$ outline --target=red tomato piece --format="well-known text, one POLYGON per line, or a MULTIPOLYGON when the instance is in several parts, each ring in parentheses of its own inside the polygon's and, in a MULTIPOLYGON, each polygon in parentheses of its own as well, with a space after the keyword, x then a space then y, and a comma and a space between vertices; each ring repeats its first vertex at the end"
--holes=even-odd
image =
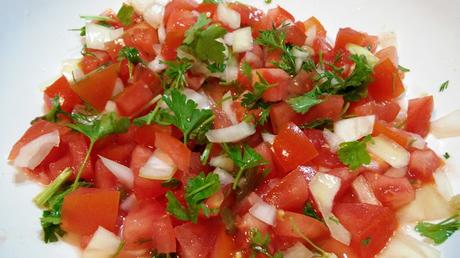
POLYGON ((312 16, 304 22, 305 31, 307 35, 311 35, 308 33, 310 29, 311 30, 315 32, 315 37, 322 38, 324 39, 325 38, 327 33, 325 29, 321 23, 316 17, 312 16))
POLYGON ((154 218, 153 235, 153 247, 160 253, 176 253, 176 238, 175 233, 170 216, 164 213, 159 217, 154 218))
POLYGON ((274 231, 277 235, 302 239, 300 235, 293 229, 293 225, 297 227, 302 234, 308 238, 314 240, 328 235, 329 231, 327 227, 320 221, 308 216, 298 213, 291 212, 285 211, 280 211, 277 215, 274 231))
POLYGON ((216 12, 217 8, 217 4, 211 3, 200 3, 196 9, 199 13, 203 13, 207 15, 205 16, 209 18, 213 17, 216 12))
POLYGON ((148 85, 154 96, 159 94, 163 92, 163 88, 161 84, 160 78, 153 72, 148 68, 143 65, 139 64, 135 67, 133 74, 133 77, 135 82, 139 81, 143 81, 144 82, 148 85))
POLYGON ((189 258, 201 258, 208 257, 212 247, 214 246, 216 239, 216 232, 215 226, 213 221, 208 221, 197 224, 194 224, 190 222, 181 225, 174 228, 175 234, 180 247, 179 251, 180 257, 189 258))
POLYGON ((306 135, 302 131, 302 130, 293 123, 288 123, 279 133, 276 137, 273 146, 275 155, 276 155, 285 173, 289 172, 296 168, 300 165, 303 165, 318 155, 317 151, 306 135))
MULTIPOLYGON (((190 11, 182 9, 172 9, 169 19, 167 16, 165 10, 165 22, 167 19, 166 28, 166 36, 165 41, 162 48, 162 56, 167 60, 174 60, 176 57, 177 51, 176 53, 177 48, 181 45, 184 39, 185 31, 196 22, 196 16, 190 11)), ((174 1, 169 3, 166 9, 170 6, 176 1, 174 1)))
POLYGON ((153 125, 145 125, 137 128, 134 135, 134 140, 137 144, 144 145, 142 146, 153 148, 155 144, 155 134, 156 132, 160 132, 171 135, 170 134, 172 133, 171 127, 167 126, 162 126, 155 124, 151 124, 153 125))
POLYGON ((301 70, 296 74, 298 75, 294 76, 288 86, 288 97, 293 97, 301 95, 308 92, 312 90, 314 85, 313 74, 301 70))
POLYGON ((369 101, 365 101, 352 103, 348 111, 349 114, 357 115, 358 116, 375 115, 377 120, 382 120, 388 122, 393 122, 401 109, 399 105, 396 101, 382 101, 384 102, 369 101))
POLYGON ((82 103, 80 97, 72 90, 70 85, 68 81, 65 76, 62 76, 52 84, 45 89, 44 94, 44 99, 46 104, 48 108, 52 108, 52 101, 55 96, 59 96, 59 102, 63 111, 70 112, 73 110, 74 106, 82 103))
POLYGON ((191 0, 173 0, 168 3, 165 8, 165 11, 163 19, 164 23, 167 24, 171 17, 173 12, 176 10, 185 10, 190 11, 195 10, 198 6, 198 5, 195 1, 191 0))
POLYGON ((377 36, 368 35, 368 34, 356 31, 350 28, 341 28, 338 32, 336 37, 334 49, 336 50, 341 49, 346 49, 346 45, 350 43, 358 45, 367 48, 369 48, 371 52, 375 52, 376 48, 377 48, 378 38, 377 36))
POLYGON ((374 67, 373 76, 373 80, 368 86, 368 90, 369 96, 373 99, 377 101, 386 101, 391 100, 398 97, 403 93, 405 89, 400 77, 398 69, 395 67, 390 59, 385 59, 379 63, 374 67))
POLYGON ((104 189, 116 190, 118 185, 117 184, 117 178, 105 167, 100 159, 98 159, 95 164, 95 185, 97 188, 104 189))
POLYGON ((411 177, 419 179, 424 182, 433 182, 433 174, 443 163, 441 159, 430 149, 424 150, 416 150, 413 152, 411 154, 408 173, 411 177))
POLYGON ((359 257, 351 247, 345 245, 331 237, 326 239, 319 242, 318 241, 318 246, 324 250, 328 252, 331 252, 337 255, 338 258, 357 258, 359 257))
POLYGON ((282 100, 287 97, 287 89, 289 84, 290 78, 289 74, 288 74, 283 70, 276 68, 264 68, 260 69, 253 70, 253 85, 260 80, 258 74, 266 80, 272 86, 264 92, 262 97, 265 101, 274 102, 282 100))
POLYGON ((273 23, 273 26, 278 27, 284 23, 289 21, 294 22, 295 20, 294 16, 288 12, 288 11, 283 8, 279 6, 278 6, 275 8, 269 9, 267 13, 267 16, 269 20, 273 23))
POLYGON ((120 94, 119 94, 115 100, 115 102, 121 115, 130 116, 134 115, 138 112, 140 112, 143 107, 145 107, 154 96, 152 92, 146 83, 142 81, 138 81, 130 86, 124 89, 124 91, 120 94))
POLYGON ((153 47, 154 45, 159 43, 158 35, 157 30, 152 27, 146 22, 142 22, 137 24, 126 30, 123 35, 123 39, 126 45, 126 46, 133 47, 140 51, 143 56, 149 61, 153 59, 156 54, 153 47))
POLYGON ((400 178, 389 177, 375 173, 364 173, 365 176, 375 195, 380 202, 385 206, 389 207, 393 209, 397 209, 409 203, 415 199, 415 191, 408 179, 404 177, 400 178))
POLYGON ((65 231, 75 233, 81 235, 88 235, 93 234, 98 227, 101 226, 108 230, 115 232, 118 215, 119 202, 120 198, 120 192, 111 190, 92 188, 80 188, 65 196, 62 207, 62 227, 65 231))
POLYGON ((339 197, 346 193, 349 188, 350 190, 350 187, 355 178, 359 175, 359 173, 351 171, 346 168, 341 167, 343 168, 337 168, 329 170, 327 173, 337 177, 341 179, 341 186, 336 196, 339 197))
POLYGON ((342 112, 344 103, 343 96, 339 95, 327 95, 320 104, 312 107, 306 114, 302 116, 302 121, 306 123, 311 122, 318 119, 329 119, 335 121, 339 119, 342 112))
POLYGON ((248 26, 252 28, 253 37, 258 37, 259 31, 264 30, 270 29, 272 25, 271 21, 267 17, 263 11, 252 6, 247 5, 242 3, 234 2, 230 2, 232 3, 228 3, 228 6, 239 13, 241 18, 241 27, 248 26))
POLYGON ((311 160, 311 164, 322 167, 333 168, 343 166, 336 153, 334 153, 327 147, 327 143, 325 139, 321 130, 310 129, 303 131, 313 144, 318 152, 318 156, 311 160))
POLYGON ((375 136, 382 134, 386 136, 405 148, 408 149, 410 148, 413 137, 403 130, 394 127, 382 121, 375 121, 372 135, 375 136))
POLYGON ((87 74, 91 72, 110 61, 110 57, 108 53, 104 51, 92 49, 85 49, 85 50, 88 54, 83 55, 83 57, 81 61, 80 66, 84 74, 87 74))
POLYGON ((270 120, 275 134, 279 133, 282 128, 287 124, 290 122, 299 123, 300 117, 300 115, 295 112, 290 106, 290 105, 285 102, 281 102, 279 103, 273 104, 270 109, 270 120))
POLYGON ((116 63, 111 65, 103 70, 95 73, 79 81, 71 86, 72 90, 78 94, 81 98, 90 104, 101 113, 103 111, 108 100, 112 97, 112 93, 114 88, 120 66, 119 63, 116 63))
POLYGON ((237 249, 235 243, 235 242, 232 236, 228 235, 223 225, 221 225, 218 230, 217 237, 214 247, 211 252, 210 257, 211 258, 234 258, 234 253, 235 253, 237 249))
POLYGON ((189 172, 190 167, 191 153, 190 149, 184 144, 175 138, 169 135, 163 133, 157 132, 155 135, 155 147, 160 149, 169 155, 176 165, 178 169, 186 173, 189 172))
POLYGON ((286 43, 292 44, 294 45, 301 46, 305 44, 306 37, 305 32, 305 28, 304 23, 300 22, 297 22, 293 25, 291 25, 285 28, 284 30, 286 34, 286 40, 285 38, 286 43))
POLYGON ((383 49, 382 49, 375 54, 378 59, 379 57, 379 60, 383 60, 388 59, 392 62, 395 67, 397 67, 399 62, 398 61, 398 57, 396 47, 392 46, 390 46, 383 49))
POLYGON ((130 160, 131 154, 134 148, 135 148, 135 144, 133 143, 122 144, 118 143, 114 143, 96 152, 100 155, 106 158, 117 162, 124 165, 128 165, 130 160))
POLYGON ((399 225, 391 209, 385 207, 361 203, 340 203, 335 205, 334 212, 341 222, 350 232, 352 236, 352 240, 351 245, 356 252, 360 254, 360 257, 367 258, 372 258, 382 250, 399 225))
POLYGON ((405 129, 410 132, 416 133, 425 138, 429 132, 430 128, 430 124, 431 114, 433 110, 433 96, 425 96, 427 97, 418 98, 409 100, 407 120, 406 121, 406 125, 405 129))

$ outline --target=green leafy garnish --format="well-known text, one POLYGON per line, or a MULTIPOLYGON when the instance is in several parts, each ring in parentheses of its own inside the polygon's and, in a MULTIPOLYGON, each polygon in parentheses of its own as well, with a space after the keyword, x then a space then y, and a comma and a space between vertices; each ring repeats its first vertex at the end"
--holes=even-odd
POLYGON ((289 217, 292 230, 294 232, 300 237, 304 240, 311 246, 312 246, 315 251, 317 252, 315 257, 324 258, 330 258, 337 257, 335 254, 327 252, 326 251, 322 249, 307 237, 303 234, 299 227, 292 217, 289 217))
POLYGON ((297 72, 294 55, 292 53, 292 46, 287 45, 285 41, 286 35, 284 31, 274 28, 270 30, 259 31, 261 32, 255 42, 260 45, 267 47, 270 51, 274 51, 279 50, 282 52, 280 61, 274 63, 277 67, 285 71, 291 75, 295 75, 297 72))
POLYGON ((333 121, 330 119, 318 119, 311 122, 298 126, 302 129, 323 129, 327 128, 329 129, 333 127, 333 121))
POLYGON ((406 72, 410 72, 410 69, 407 68, 400 65, 398 65, 398 69, 403 72, 406 73, 406 72))
POLYGON ((265 3, 268 4, 272 3, 272 0, 264 0, 265 3))
POLYGON ((257 229, 258 228, 254 228, 250 230, 249 241, 251 242, 249 243, 251 248, 253 252, 250 257, 252 258, 256 257, 256 254, 259 253, 263 254, 270 258, 282 258, 283 256, 282 252, 277 252, 273 254, 272 255, 269 249, 269 245, 271 241, 269 233, 265 234, 264 234, 257 229))
POLYGON ((247 77, 250 82, 252 82, 252 68, 248 62, 246 61, 244 61, 241 66, 241 71, 244 76, 247 77))
POLYGON ((254 84, 253 89, 254 87, 253 92, 249 92, 243 95, 243 98, 241 103, 242 105, 250 110, 266 106, 267 104, 261 99, 264 92, 271 87, 273 86, 267 82, 263 76, 258 73, 257 74, 259 80, 254 84))
POLYGON ((35 204, 41 208, 44 208, 52 196, 56 193, 67 180, 70 176, 72 174, 72 170, 69 168, 65 168, 53 181, 53 182, 48 185, 41 193, 37 195, 34 199, 35 204))
POLYGON ((133 121, 134 125, 140 126, 153 124, 152 123, 154 122, 158 124, 162 125, 162 122, 158 119, 160 119, 159 115, 160 109, 160 103, 162 96, 163 95, 157 95, 151 102, 152 105, 156 103, 155 107, 152 111, 145 115, 141 117, 135 118, 133 121))
POLYGON ((222 144, 223 148, 229 156, 239 168, 234 180, 232 189, 237 189, 238 183, 242 176, 244 171, 253 168, 263 165, 267 164, 267 161, 263 159, 263 157, 259 154, 252 148, 247 145, 239 146, 229 146, 226 144, 222 144))
POLYGON ((450 158, 450 154, 447 152, 445 152, 443 156, 445 159, 449 159, 450 158))
POLYGON ((80 36, 86 36, 86 26, 82 26, 81 28, 75 29, 69 29, 69 31, 78 31, 80 36))
POLYGON ((206 165, 208 161, 209 157, 211 153, 211 150, 213 146, 213 143, 209 142, 211 143, 207 143, 205 148, 200 156, 200 161, 202 165, 206 165))
POLYGON ((440 87, 439 90, 439 92, 442 92, 448 88, 449 84, 449 80, 448 80, 444 82, 443 82, 440 87))
POLYGON ((220 73, 224 72, 226 68, 226 64, 224 64, 212 63, 207 66, 207 69, 212 73, 220 73))
POLYGON ((442 221, 438 223, 418 222, 415 228, 415 230, 423 236, 431 239, 436 244, 440 244, 444 242, 453 234, 460 229, 460 222, 458 219, 459 215, 457 214, 453 216, 442 221))
POLYGON ((298 113, 305 114, 312 107, 322 102, 322 99, 319 98, 320 94, 320 93, 317 88, 316 88, 308 92, 303 95, 291 98, 287 100, 287 103, 292 107, 294 111, 298 113))
POLYGON ((132 22, 132 17, 134 13, 134 9, 133 7, 129 5, 123 4, 121 8, 119 10, 117 14, 117 17, 124 26, 129 26, 132 22))
POLYGON ((95 16, 85 15, 81 15, 80 18, 83 19, 92 21, 105 22, 115 22, 112 18, 105 16, 95 16))
POLYGON ((317 214, 313 207, 311 202, 307 202, 304 207, 303 212, 304 214, 317 220, 322 221, 321 217, 317 214))
POLYGON ((202 203, 220 189, 220 183, 218 175, 211 173, 207 175, 201 173, 195 177, 190 179, 185 187, 185 193, 184 197, 188 207, 183 206, 173 193, 171 191, 167 192, 166 197, 168 201, 167 207, 167 211, 176 217, 177 219, 185 221, 189 220, 197 224, 198 214, 202 208, 205 214, 211 212, 213 213, 202 203))
POLYGON ((137 48, 131 47, 126 46, 122 48, 121 48, 118 54, 118 61, 120 61, 124 59, 127 59, 130 63, 134 64, 141 63, 145 63, 145 62, 141 57, 139 52, 137 48))
POLYGON ((173 189, 177 188, 181 185, 181 181, 175 178, 170 178, 172 179, 169 179, 161 183, 161 186, 167 188, 173 189))
POLYGON ((203 3, 205 3, 218 4, 224 2, 221 0, 203 0, 203 3))
POLYGON ((373 238, 369 237, 361 240, 361 245, 366 246, 367 246, 371 243, 372 239, 373 238))
POLYGON ((360 141, 345 142, 340 144, 339 149, 337 152, 339 158, 342 163, 346 165, 353 170, 358 168, 364 164, 370 164, 371 158, 366 148, 366 144, 372 140, 371 136, 369 134, 360 141))
MULTIPOLYGON (((62 110, 62 108, 60 102, 60 97, 61 96, 57 95, 51 100, 52 107, 48 112, 48 113, 43 116, 42 116, 37 119, 42 119, 54 123, 58 121, 58 116, 59 114, 63 114, 68 115, 68 113, 62 110)), ((36 120, 35 118, 34 121, 36 120)))
POLYGON ((180 59, 182 60, 172 61, 163 61, 163 63, 167 65, 167 69, 165 70, 163 74, 165 87, 167 89, 171 88, 180 89, 184 88, 187 84, 186 78, 186 74, 187 72, 192 66, 191 62, 187 59, 180 59))

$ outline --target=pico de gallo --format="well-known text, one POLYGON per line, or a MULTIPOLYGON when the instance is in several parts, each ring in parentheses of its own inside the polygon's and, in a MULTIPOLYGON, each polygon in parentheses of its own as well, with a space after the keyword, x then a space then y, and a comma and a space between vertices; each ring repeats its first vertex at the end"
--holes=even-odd
MULTIPOLYGON (((406 257, 437 257, 439 253, 435 248, 402 232, 399 226, 408 223, 422 236, 436 244, 442 243, 460 227, 458 214, 460 199, 447 197, 448 181, 442 171, 450 154, 438 155, 426 143, 434 103, 432 95, 410 99, 405 109, 403 77, 410 70, 399 65, 396 46, 381 43, 378 37, 348 27, 340 29, 332 42, 328 40, 325 28, 315 16, 301 21, 280 6, 264 11, 242 3, 208 0, 198 3, 193 0, 131 0, 115 12, 109 9, 98 16, 81 16, 87 23, 78 30, 83 41, 82 59, 66 62, 62 76, 44 90, 44 101, 47 113, 33 120, 30 127, 12 148, 8 159, 32 178, 47 186, 33 201, 44 211, 40 219, 45 244, 71 236, 79 240, 84 257, 144 257, 219 258, 392 257, 396 254, 413 254, 406 257), (445 219, 438 223, 428 221, 445 219)), ((440 137, 453 136, 445 117, 432 125, 440 137)), ((448 81, 440 87, 446 91, 448 81)))

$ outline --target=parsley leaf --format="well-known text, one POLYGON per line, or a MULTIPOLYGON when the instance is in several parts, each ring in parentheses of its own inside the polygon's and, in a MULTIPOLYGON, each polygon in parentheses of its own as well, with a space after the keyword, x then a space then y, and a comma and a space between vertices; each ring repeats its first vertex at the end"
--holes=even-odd
POLYGON ((161 186, 167 188, 174 189, 178 188, 181 184, 181 181, 175 178, 170 178, 172 179, 169 179, 161 183, 161 186))
POLYGON ((276 253, 272 255, 269 250, 269 245, 271 241, 269 233, 265 234, 264 234, 257 229, 258 228, 252 228, 249 235, 250 246, 253 252, 251 256, 252 257, 256 257, 256 253, 260 253, 265 255, 270 258, 282 258, 283 254, 280 252, 276 252, 276 253))
POLYGON ((117 17, 124 26, 129 26, 132 22, 132 17, 134 13, 134 9, 133 7, 129 5, 123 4, 117 14, 117 17))
POLYGON ((439 92, 442 92, 448 88, 449 84, 449 80, 448 80, 444 82, 443 82, 440 87, 439 90, 439 92))
POLYGON ((207 66, 207 69, 212 73, 220 73, 224 72, 226 68, 226 64, 224 64, 212 63, 207 66))
POLYGON ((176 197, 171 191, 167 192, 166 197, 168 201, 167 207, 167 211, 169 212, 177 218, 184 221, 189 220, 196 223, 198 218, 198 214, 201 208, 206 213, 208 208, 202 203, 220 189, 220 183, 219 178, 217 174, 210 173, 206 176, 204 173, 200 173, 199 175, 193 178, 189 179, 185 188, 185 194, 184 196, 187 204, 187 208, 181 204, 179 200, 176 197))
POLYGON ((281 51, 281 60, 274 63, 277 67, 284 70, 291 75, 295 75, 297 70, 296 67, 294 54, 293 56, 292 51, 292 46, 288 46, 285 41, 286 35, 284 31, 275 28, 268 30, 260 31, 258 38, 254 41, 258 44, 267 47, 270 51, 274 51, 278 50, 281 51))
POLYGON ((197 34, 199 34, 200 30, 204 28, 206 25, 210 24, 212 20, 207 18, 208 17, 204 14, 200 14, 197 19, 197 22, 190 27, 185 33, 185 37, 183 41, 183 43, 188 45, 193 43, 193 42, 195 39, 197 34))
POLYGON ((434 241, 435 244, 440 244, 444 242, 456 231, 460 229, 460 222, 458 219, 459 215, 457 214, 449 218, 438 223, 418 222, 415 228, 415 230, 425 237, 429 238, 434 241))
POLYGON ((444 152, 446 153, 442 156, 446 159, 449 159, 450 158, 450 154, 448 152, 444 152))
POLYGON ((367 237, 367 238, 361 240, 361 245, 363 246, 367 246, 371 243, 372 239, 371 237, 367 237))
POLYGON ((187 72, 192 66, 191 62, 187 59, 180 59, 182 60, 172 61, 164 61, 162 62, 168 66, 166 70, 164 71, 163 76, 165 80, 164 81, 164 82, 167 87, 164 88, 168 89, 171 88, 180 89, 184 88, 187 84, 186 78, 186 74, 187 72))
POLYGON ((52 107, 48 112, 48 113, 40 117, 35 118, 31 123, 33 123, 39 119, 42 119, 47 121, 50 122, 56 123, 58 120, 58 115, 60 114, 69 115, 67 112, 63 111, 60 102, 60 97, 61 96, 57 95, 51 100, 52 107))
POLYGON ((304 214, 317 220, 322 221, 321 217, 320 217, 314 209, 311 202, 307 202, 304 207, 303 212, 304 214))
POLYGON ((341 162, 348 166, 352 170, 359 168, 362 164, 370 164, 371 158, 366 148, 366 143, 372 140, 371 136, 368 135, 360 141, 345 142, 340 144, 339 149, 337 152, 339 158, 341 162))
POLYGON ((245 60, 242 64, 241 69, 242 74, 246 77, 247 77, 250 82, 252 82, 252 68, 248 62, 246 61, 245 60))
POLYGON ((311 122, 304 124, 299 127, 302 129, 322 129, 327 128, 329 129, 333 127, 333 121, 330 119, 318 119, 311 122))
POLYGON ((407 68, 400 65, 398 65, 398 69, 403 72, 406 73, 406 72, 410 72, 410 69, 407 68))
POLYGON ((141 57, 139 52, 136 48, 132 47, 124 46, 126 47, 121 48, 118 54, 118 61, 120 61, 124 59, 127 59, 130 63, 134 64, 141 63, 145 63, 145 62, 141 57))
POLYGON ((105 16, 97 16, 85 15, 81 15, 80 18, 86 20, 101 22, 115 22, 115 20, 109 17, 105 16))
POLYGON ((305 114, 312 107, 322 102, 322 101, 323 100, 319 99, 320 94, 317 88, 316 88, 308 92, 303 95, 291 98, 287 100, 287 103, 292 107, 294 111, 298 113, 305 114))
POLYGON ((221 0, 203 0, 203 3, 205 3, 218 4, 224 2, 221 0))
POLYGON ((243 145, 243 149, 239 146, 235 146, 231 147, 226 144, 222 144, 223 148, 229 156, 239 168, 233 183, 233 189, 236 189, 239 181, 244 171, 253 168, 263 165, 267 164, 267 161, 263 159, 263 157, 259 154, 252 148, 247 145, 243 145))
POLYGON ((172 89, 169 96, 165 94, 162 99, 165 102, 172 112, 162 112, 164 121, 174 125, 182 131, 184 135, 184 143, 187 143, 191 139, 202 139, 205 133, 209 130, 214 118, 213 112, 208 109, 197 109, 197 103, 192 100, 186 98, 186 96, 176 89, 172 89))
POLYGON ((241 104, 242 106, 247 108, 250 110, 255 109, 261 107, 266 107, 267 104, 261 100, 263 93, 272 86, 272 85, 267 82, 263 76, 258 73, 257 74, 259 80, 254 84, 253 89, 254 87, 253 92, 249 92, 243 95, 243 98, 241 104))

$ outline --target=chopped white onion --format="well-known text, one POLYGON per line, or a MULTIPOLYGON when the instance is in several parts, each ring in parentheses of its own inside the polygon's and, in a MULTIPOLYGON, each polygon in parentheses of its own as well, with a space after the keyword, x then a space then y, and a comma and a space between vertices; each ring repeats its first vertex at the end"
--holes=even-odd
POLYGON ((252 49, 253 47, 253 40, 251 27, 244 27, 233 31, 232 36, 233 40, 232 42, 233 52, 238 53, 240 53, 248 51, 252 49))
POLYGON ((236 11, 230 8, 226 5, 222 3, 218 5, 217 10, 217 19, 226 25, 233 29, 236 29, 240 27, 241 18, 239 13, 236 11))
POLYGON ((134 177, 132 170, 130 168, 111 160, 99 155, 99 157, 104 165, 121 183, 127 187, 131 189, 133 187, 134 177))
POLYGON ((334 198, 339 190, 341 185, 341 179, 337 177, 332 175, 319 172, 312 178, 309 184, 309 188, 312 195, 318 206, 319 210, 323 216, 326 224, 330 230, 332 237, 338 241, 346 245, 349 245, 351 240, 351 235, 349 231, 342 225, 332 212, 334 198))
POLYGON ((426 185, 416 190, 415 200, 400 209, 396 214, 399 222, 402 223, 409 223, 418 221, 423 220, 433 220, 445 218, 450 216, 451 212, 450 207, 448 203, 444 197, 439 193, 435 186, 431 185, 426 185))
POLYGON ((334 132, 338 137, 346 142, 355 141, 359 139, 372 133, 374 125, 375 118, 374 114, 369 116, 360 116, 341 120, 334 123, 334 132))
POLYGON ((148 68, 153 71, 153 72, 158 73, 166 69, 167 67, 167 65, 163 63, 162 64, 163 58, 159 55, 158 55, 148 64, 148 68))
POLYGON ((392 177, 395 178, 399 178, 404 177, 407 173, 407 167, 402 167, 404 168, 391 168, 387 170, 384 174, 386 176, 392 177))
POLYGON ((401 168, 406 167, 409 163, 410 157, 410 153, 394 141, 383 135, 378 135, 380 136, 373 137, 373 140, 367 144, 367 148, 370 152, 383 160, 395 168, 401 168))
POLYGON ((273 145, 274 141, 275 141, 276 135, 270 133, 264 132, 266 133, 261 133, 261 134, 263 141, 269 143, 271 145, 273 145))
POLYGON ((275 207, 263 201, 260 201, 256 203, 249 209, 249 213, 258 219, 266 223, 273 226, 275 223, 276 217, 276 213, 277 211, 275 207))
POLYGON ((340 143, 344 142, 344 140, 342 139, 334 133, 329 130, 330 129, 325 128, 323 131, 323 135, 325 139, 328 144, 330 149, 332 152, 336 152, 339 148, 340 143))
POLYGON ((236 114, 233 109, 233 100, 232 96, 231 91, 229 91, 223 95, 222 102, 222 109, 227 116, 231 122, 233 124, 237 124, 238 122, 236 114))
POLYGON ((70 83, 75 82, 79 80, 84 77, 84 74, 80 67, 80 63, 81 59, 71 59, 64 61, 62 67, 62 73, 70 83))
POLYGON ((222 79, 227 82, 231 82, 237 80, 238 76, 239 68, 238 63, 237 63, 235 58, 233 57, 232 57, 228 60, 226 68, 223 73, 221 77, 221 79, 222 79))
POLYGON ((119 78, 117 78, 115 82, 115 84, 114 88, 112 92, 112 97, 114 97, 121 93, 124 89, 124 85, 122 80, 119 78))
POLYGON ((135 194, 131 194, 120 204, 120 208, 125 211, 130 211, 135 205, 137 201, 135 194))
POLYGON ((312 46, 315 38, 316 38, 316 34, 317 30, 316 25, 314 26, 310 26, 306 32, 306 39, 305 44, 309 46, 312 46))
POLYGON ((116 103, 113 101, 110 100, 106 103, 103 113, 111 113, 113 112, 118 113, 118 109, 116 103))
POLYGON ((129 0, 128 2, 134 9, 137 13, 142 14, 143 14, 144 10, 149 6, 155 3, 157 1, 153 0, 129 0))
POLYGON ((171 157, 160 149, 156 149, 153 154, 140 170, 139 172, 139 176, 144 178, 156 180, 168 180, 172 178, 177 169, 171 157))
POLYGON ((371 53, 368 49, 358 45, 350 43, 349 42, 346 46, 346 49, 352 54, 362 56, 360 55, 364 55, 365 56, 368 63, 371 67, 374 67, 379 61, 379 59, 371 53))
POLYGON ((23 146, 21 148, 17 156, 14 161, 14 165, 18 167, 25 168, 33 169, 37 167, 46 157, 51 151, 54 147, 59 146, 60 140, 59 132, 56 129, 55 131, 39 136, 23 146))
POLYGON ((446 200, 450 200, 453 196, 453 192, 451 183, 450 182, 447 174, 444 167, 437 169, 433 175, 437 188, 439 192, 446 200))
POLYGON ((158 32, 158 38, 160 43, 163 44, 166 38, 166 30, 164 24, 161 24, 158 29, 157 34, 158 32))
POLYGON ((420 136, 420 135, 413 133, 407 132, 412 138, 411 147, 422 150, 425 149, 425 148, 427 144, 423 137, 420 136))
POLYGON ((197 107, 200 109, 210 109, 210 101, 207 95, 206 94, 197 92, 189 88, 184 88, 182 91, 182 92, 187 98, 188 99, 193 100, 196 104, 197 102, 197 107))
POLYGON ((367 181, 364 177, 360 175, 353 181, 352 185, 353 189, 357 195, 358 198, 361 203, 363 203, 375 205, 381 205, 381 204, 376 197, 373 192, 367 181))
POLYGON ((104 228, 99 226, 93 235, 91 239, 83 253, 82 258, 109 258, 115 255, 121 243, 121 239, 113 233, 104 228))
POLYGON ((231 32, 229 32, 225 34, 223 40, 224 38, 224 43, 228 46, 232 46, 233 44, 233 33, 231 32))
POLYGON ((379 35, 379 41, 378 39, 379 44, 382 49, 388 47, 392 46, 397 47, 397 37, 395 32, 384 32, 379 35))
POLYGON ((241 122, 241 123, 224 128, 209 130, 206 134, 207 139, 211 142, 216 143, 221 143, 236 142, 246 138, 247 137, 253 135, 256 131, 254 125, 246 122, 241 122))
POLYGON ((218 175, 219 176, 220 184, 225 186, 226 185, 233 183, 233 176, 225 170, 218 167, 217 166, 213 172, 213 173, 218 175))
POLYGON ((315 254, 312 252, 301 243, 299 242, 296 243, 296 244, 289 248, 282 252, 284 253, 283 258, 310 258, 315 257, 315 254))
POLYGON ((431 132, 435 137, 440 138, 455 137, 460 136, 460 110, 456 110, 443 117, 438 119, 431 123, 431 132))
POLYGON ((165 6, 161 4, 154 3, 150 5, 145 9, 143 14, 144 20, 154 28, 157 29, 160 27, 163 21, 164 12, 165 10, 165 6))
POLYGON ((422 241, 420 241, 408 235, 401 230, 398 230, 395 234, 387 244, 385 248, 375 257, 380 258, 440 258, 441 256, 440 251, 428 244, 422 241))
POLYGON ((105 50, 105 43, 112 41, 122 36, 123 32, 123 28, 115 29, 109 28, 98 24, 88 23, 86 26, 86 34, 85 39, 87 47, 89 48, 101 50, 105 50))
POLYGON ((221 154, 223 155, 216 156, 212 158, 211 159, 209 163, 211 166, 221 168, 227 171, 233 171, 234 167, 234 163, 232 159, 227 156, 226 154, 221 154))

